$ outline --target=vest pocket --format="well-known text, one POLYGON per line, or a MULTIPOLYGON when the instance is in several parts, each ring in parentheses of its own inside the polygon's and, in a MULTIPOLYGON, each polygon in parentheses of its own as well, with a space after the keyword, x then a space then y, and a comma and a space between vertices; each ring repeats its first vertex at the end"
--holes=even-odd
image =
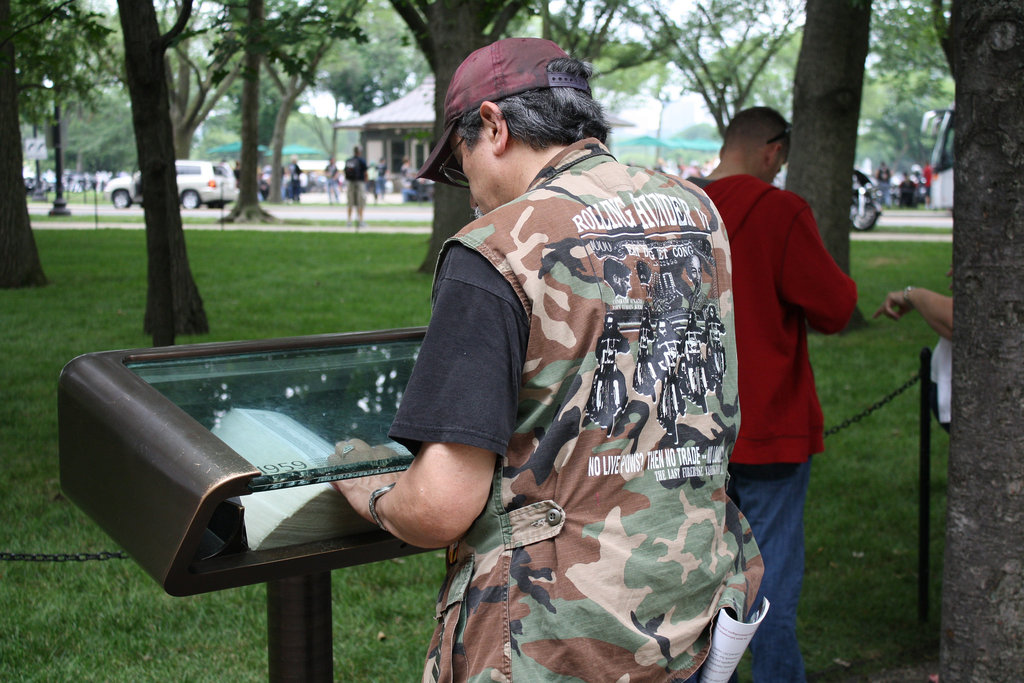
POLYGON ((505 516, 505 549, 509 550, 533 544, 556 536, 563 530, 566 515, 564 509, 552 500, 543 500, 509 512, 505 516))
MULTIPOLYGON (((463 606, 474 570, 474 556, 468 555, 462 562, 449 568, 447 581, 438 596, 435 614, 437 622, 429 653, 429 661, 425 672, 424 681, 437 681, 443 683, 449 683, 453 680, 456 646, 461 638, 460 623, 463 619, 463 606)), ((464 667, 466 663, 465 657, 459 657, 464 667)))
POLYGON ((507 610, 510 563, 514 550, 558 536, 565 524, 566 511, 553 501, 546 499, 506 513, 481 517, 465 542, 461 542, 454 563, 449 566, 445 582, 438 595, 435 611, 436 627, 432 638, 423 680, 449 683, 455 679, 464 680, 469 677, 471 665, 473 675, 479 674, 477 667, 506 671, 511 648, 507 610), (477 567, 476 552, 481 546, 489 549, 480 554, 486 576, 476 577, 478 591, 474 591, 471 605, 466 604, 477 567), (472 656, 468 658, 463 642, 470 619, 469 629, 475 639, 472 656), (481 632, 486 632, 486 637, 497 641, 481 644, 481 632), (482 594, 489 594, 492 598, 482 599, 482 594), (493 552, 499 554, 500 558, 492 557, 493 552), (498 589, 498 593, 487 590, 498 589))

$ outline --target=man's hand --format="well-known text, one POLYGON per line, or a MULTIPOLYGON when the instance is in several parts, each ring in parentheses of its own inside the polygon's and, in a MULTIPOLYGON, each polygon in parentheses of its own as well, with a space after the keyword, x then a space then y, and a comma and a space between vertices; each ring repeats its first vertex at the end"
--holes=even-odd
POLYGON ((876 311, 873 315, 873 319, 883 315, 894 320, 898 320, 910 311, 914 310, 912 305, 905 301, 903 291, 893 291, 888 293, 882 305, 876 311))
POLYGON ((395 457, 395 451, 383 445, 371 446, 359 439, 342 440, 336 443, 334 453, 328 457, 328 463, 335 465, 355 464, 388 459, 395 457))
MULTIPOLYGON (((345 496, 352 508, 367 521, 374 523, 368 507, 369 498, 372 492, 386 485, 397 481, 400 473, 387 473, 340 480, 331 482, 332 486, 345 496)), ((395 452, 383 445, 372 447, 359 438, 336 442, 334 453, 328 457, 328 463, 334 465, 355 464, 394 457, 395 452)))

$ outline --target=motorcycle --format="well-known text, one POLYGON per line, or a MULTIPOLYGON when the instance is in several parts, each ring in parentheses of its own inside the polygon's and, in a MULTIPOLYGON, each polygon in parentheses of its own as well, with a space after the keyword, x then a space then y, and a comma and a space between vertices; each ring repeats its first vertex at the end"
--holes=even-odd
POLYGON ((850 218, 853 229, 860 231, 869 231, 874 227, 881 213, 881 205, 876 186, 866 174, 854 169, 852 177, 852 201, 850 211, 850 218))

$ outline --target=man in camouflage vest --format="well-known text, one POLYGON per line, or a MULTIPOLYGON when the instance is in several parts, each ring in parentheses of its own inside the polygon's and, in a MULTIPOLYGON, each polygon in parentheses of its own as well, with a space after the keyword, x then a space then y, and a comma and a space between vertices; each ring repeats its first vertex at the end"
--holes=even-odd
POLYGON ((739 422, 729 246, 716 209, 699 189, 674 177, 617 163, 604 145, 609 128, 589 89, 590 68, 545 39, 506 39, 476 51, 456 71, 446 96, 444 133, 418 175, 467 188, 478 217, 445 245, 436 272, 432 320, 390 435, 417 454, 409 470, 397 477, 368 477, 337 484, 356 510, 394 535, 418 547, 448 547, 448 575, 440 592, 424 681, 696 681, 709 647, 711 623, 721 609, 744 616, 759 586, 762 564, 748 525, 725 494, 727 465, 739 422))

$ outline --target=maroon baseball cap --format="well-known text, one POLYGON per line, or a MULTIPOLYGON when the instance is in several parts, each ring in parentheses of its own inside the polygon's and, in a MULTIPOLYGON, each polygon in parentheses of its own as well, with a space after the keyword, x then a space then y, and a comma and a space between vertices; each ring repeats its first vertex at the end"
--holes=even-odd
POLYGON ((440 169, 451 153, 449 143, 458 119, 468 111, 477 108, 485 101, 494 101, 530 90, 555 87, 571 87, 590 93, 590 88, 586 79, 572 74, 547 72, 547 64, 554 59, 568 57, 567 53, 551 41, 537 38, 506 38, 474 51, 460 65, 451 79, 445 99, 444 116, 445 130, 416 176, 451 185, 440 169))

